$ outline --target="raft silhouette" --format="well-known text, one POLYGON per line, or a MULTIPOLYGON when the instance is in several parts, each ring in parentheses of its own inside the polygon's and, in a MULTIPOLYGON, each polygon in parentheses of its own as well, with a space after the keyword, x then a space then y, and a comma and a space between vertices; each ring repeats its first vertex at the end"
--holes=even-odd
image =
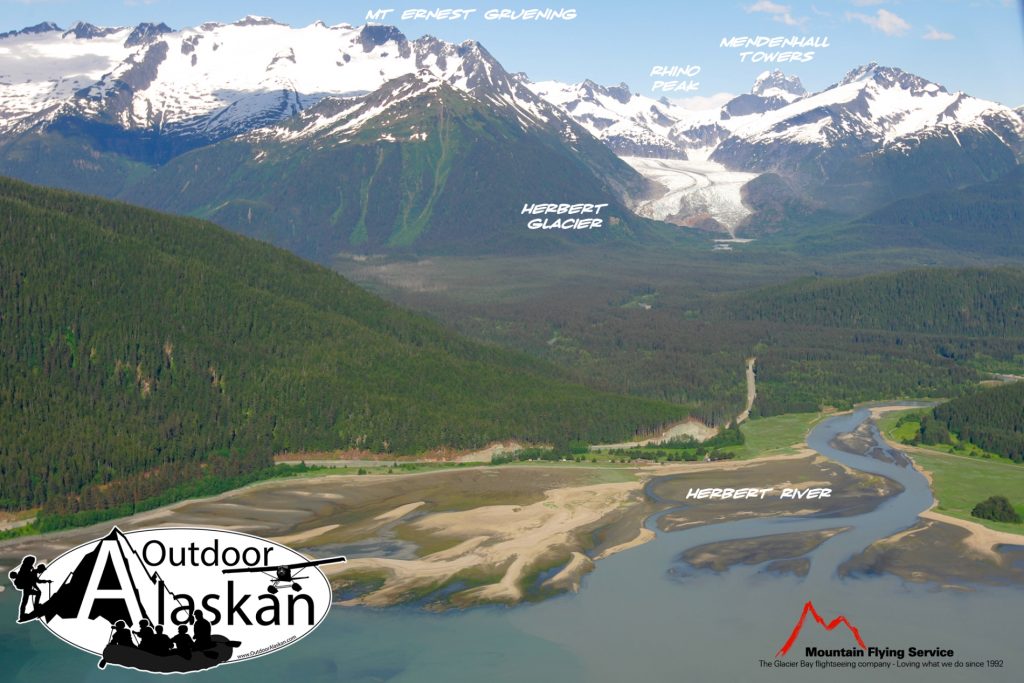
POLYGON ((102 670, 109 663, 124 667, 157 673, 182 673, 201 670, 216 666, 229 660, 233 654, 234 648, 240 645, 240 641, 231 641, 222 635, 215 634, 210 637, 211 643, 206 647, 189 652, 173 650, 165 654, 150 653, 137 647, 110 643, 103 651, 103 656, 98 665, 102 670))

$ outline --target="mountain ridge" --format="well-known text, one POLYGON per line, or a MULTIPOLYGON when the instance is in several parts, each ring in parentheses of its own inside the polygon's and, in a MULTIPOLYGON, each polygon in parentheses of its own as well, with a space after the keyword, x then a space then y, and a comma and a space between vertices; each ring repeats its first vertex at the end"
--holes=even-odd
MULTIPOLYGON (((786 226, 786 205, 798 213, 825 202, 835 211, 852 217, 906 196, 993 181, 1024 160, 1024 115, 1019 111, 957 92, 900 69, 871 63, 857 66, 822 91, 808 94, 798 78, 776 69, 760 73, 750 90, 715 109, 697 112, 631 92, 627 84, 532 82, 524 74, 511 74, 476 40, 451 43, 427 35, 411 41, 395 27, 381 24, 290 27, 265 17, 250 16, 231 24, 209 23, 176 31, 154 22, 116 29, 78 23, 69 32, 49 23, 7 35, 10 46, 61 45, 72 62, 27 60, 25 64, 0 61, 0 71, 12 71, 0 86, 0 171, 22 178, 137 201, 153 207, 217 220, 231 228, 290 246, 325 263, 338 251, 371 247, 439 252, 510 248, 515 252, 537 236, 515 233, 511 207, 544 199, 525 164, 535 165, 548 185, 582 187, 580 201, 610 202, 629 229, 607 231, 612 237, 632 234, 646 222, 630 212, 674 191, 617 158, 621 156, 715 163, 727 171, 775 175, 793 198, 772 204, 769 214, 751 216, 741 231, 762 235, 786 226), (328 144, 363 146, 336 153, 365 172, 341 179, 362 189, 328 212, 307 211, 323 197, 293 196, 290 207, 277 207, 277 231, 252 227, 254 163, 283 174, 276 183, 258 179, 264 190, 297 182, 286 166, 272 164, 274 142, 295 147, 287 155, 295 162, 326 153, 328 144), (423 144, 428 130, 397 131, 392 115, 431 117, 406 111, 414 100, 426 110, 439 98, 422 96, 442 84, 452 90, 442 97, 466 111, 455 158, 423 144), (452 181, 451 194, 469 198, 483 174, 517 201, 473 197, 474 213, 434 215, 434 208, 452 181), (186 182, 186 157, 192 159, 237 158, 240 172, 186 182), (398 203, 397 212, 379 216, 376 241, 366 231, 367 199, 373 186, 375 201, 398 203), (446 229, 453 224, 491 221, 496 214, 503 238, 446 229), (401 179, 388 196, 373 174, 389 158, 401 179), (503 144, 519 144, 528 160, 520 164, 503 144), (199 183, 224 186, 218 196, 207 199, 199 183), (559 184, 552 179, 554 168, 563 168, 572 182, 559 184), (465 162, 474 166, 464 175, 447 173, 465 162), (510 122, 501 133, 494 137, 494 119, 510 122), (342 234, 328 235, 344 214, 342 234), (92 67, 70 67, 88 56, 92 67), (169 178, 175 191, 159 196, 169 178), (253 159, 237 156, 248 145, 253 159), (316 233, 303 245, 303 231, 316 233)), ((321 187, 321 194, 346 195, 345 188, 321 187)), ((725 224, 712 214, 704 224, 725 224)))

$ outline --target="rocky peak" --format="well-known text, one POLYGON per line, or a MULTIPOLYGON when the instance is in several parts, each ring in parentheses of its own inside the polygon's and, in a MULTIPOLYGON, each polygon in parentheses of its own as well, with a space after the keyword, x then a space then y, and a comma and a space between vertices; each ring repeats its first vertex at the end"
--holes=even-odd
POLYGON ((252 15, 248 15, 232 25, 237 26, 249 26, 284 25, 271 18, 267 17, 252 15))
POLYGON ((156 24, 146 22, 138 24, 126 40, 124 46, 127 48, 146 44, 152 42, 161 35, 173 32, 171 28, 164 23, 156 24))
POLYGON ((581 83, 580 88, 587 97, 592 99, 597 94, 609 97, 623 104, 628 103, 633 96, 627 84, 621 83, 617 86, 603 86, 588 79, 581 83))
POLYGON ((42 23, 19 30, 8 31, 4 33, 0 33, 0 39, 10 37, 24 35, 37 34, 55 31, 64 31, 58 25, 52 22, 42 22, 42 23))
POLYGON ((65 38, 72 36, 77 39, 88 39, 104 37, 122 30, 121 28, 117 27, 104 28, 98 27, 90 23, 80 21, 63 33, 62 37, 65 38))
POLYGON ((787 76, 779 69, 763 72, 758 76, 751 90, 751 94, 759 96, 771 96, 780 94, 772 91, 781 91, 797 97, 804 97, 807 93, 800 80, 797 76, 787 76))
POLYGON ((928 94, 947 93, 946 88, 923 78, 894 67, 881 66, 874 62, 854 68, 840 81, 839 86, 857 82, 872 82, 886 89, 898 87, 910 91, 914 94, 928 94))

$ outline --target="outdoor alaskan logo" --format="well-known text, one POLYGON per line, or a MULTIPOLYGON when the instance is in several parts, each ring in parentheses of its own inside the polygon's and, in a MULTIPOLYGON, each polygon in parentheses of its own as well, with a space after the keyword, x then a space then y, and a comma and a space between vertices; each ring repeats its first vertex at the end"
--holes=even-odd
POLYGON ((268 654, 292 644, 313 630, 326 617, 332 602, 331 586, 318 565, 345 562, 344 556, 310 560, 287 547, 254 536, 214 529, 182 528, 149 529, 123 533, 116 526, 105 536, 64 553, 47 566, 28 555, 8 576, 22 595, 17 622, 38 621, 64 641, 98 656, 100 669, 110 664, 157 673, 187 673, 268 654))

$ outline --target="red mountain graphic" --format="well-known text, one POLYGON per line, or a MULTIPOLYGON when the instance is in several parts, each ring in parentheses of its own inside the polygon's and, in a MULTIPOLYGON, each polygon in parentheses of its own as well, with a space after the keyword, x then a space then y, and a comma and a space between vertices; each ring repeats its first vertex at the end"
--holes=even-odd
POLYGON ((840 625, 844 625, 851 633, 861 649, 866 650, 867 648, 860 635, 858 629, 854 626, 841 614, 828 623, 818 614, 812 602, 808 601, 804 606, 802 612, 787 641, 776 654, 777 658, 786 655, 801 633, 806 618, 810 613, 816 622, 827 631, 831 631, 840 625))

